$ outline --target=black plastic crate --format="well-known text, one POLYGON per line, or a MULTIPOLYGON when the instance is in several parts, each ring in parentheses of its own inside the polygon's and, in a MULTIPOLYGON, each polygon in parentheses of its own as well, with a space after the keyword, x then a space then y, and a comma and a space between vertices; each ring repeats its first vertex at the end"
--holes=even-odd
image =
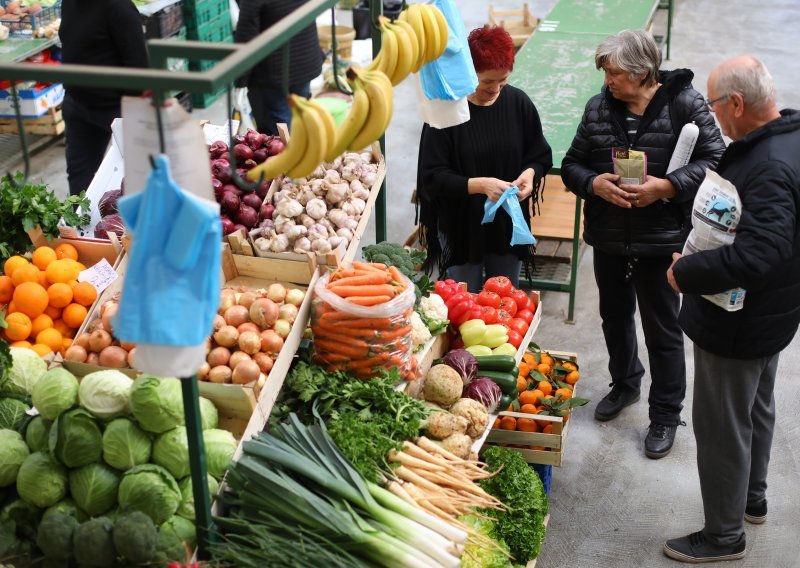
POLYGON ((168 38, 178 32, 184 25, 184 19, 183 12, 180 2, 166 7, 151 16, 145 17, 143 21, 144 30, 146 38, 168 38))

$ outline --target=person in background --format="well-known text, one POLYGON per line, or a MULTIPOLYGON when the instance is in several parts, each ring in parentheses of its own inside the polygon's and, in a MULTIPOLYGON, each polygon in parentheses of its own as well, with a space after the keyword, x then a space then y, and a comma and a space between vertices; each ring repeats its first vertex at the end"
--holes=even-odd
MULTIPOLYGON (((122 67, 148 67, 148 59, 141 17, 131 0, 63 0, 61 7, 61 20, 59 35, 62 45, 62 63, 122 67)), ((71 195, 76 195, 87 189, 102 161, 112 134, 111 125, 114 119, 121 116, 121 96, 126 95, 138 95, 142 92, 71 86, 65 83, 65 96, 62 107, 65 130, 66 159, 69 190, 71 195)))
POLYGON ((703 530, 666 542, 663 549, 668 557, 690 563, 739 559, 745 555, 746 542, 743 521, 759 524, 767 520, 766 484, 775 419, 775 403, 773 392, 780 353, 793 339, 800 320, 800 110, 778 110, 772 77, 762 62, 748 55, 721 62, 709 75, 707 87, 708 106, 715 112, 723 133, 733 140, 719 162, 717 173, 735 185, 743 207, 733 244, 684 256, 676 253, 666 276, 675 291, 684 294, 679 323, 694 344, 694 389, 693 422, 697 448, 697 461, 705 518, 703 530), (743 307, 738 311, 727 311, 700 297, 739 287, 746 289, 743 307))
MULTIPOLYGON (((319 43, 316 25, 312 24, 295 35, 288 43, 265 58, 235 82, 235 87, 248 87, 248 97, 257 129, 262 133, 278 135, 277 123, 291 124, 291 112, 283 92, 283 50, 289 48, 289 92, 308 98, 311 96, 310 81, 321 74, 324 55, 319 43)), ((239 0, 240 13, 234 37, 236 43, 246 43, 304 4, 306 0, 239 0)))
POLYGON ((439 273, 456 280, 466 282, 471 292, 479 292, 486 278, 506 275, 518 289, 520 272, 523 262, 529 267, 533 259, 532 247, 524 245, 511 246, 512 220, 505 210, 499 209, 492 223, 481 225, 486 200, 497 201, 508 187, 519 187, 518 197, 527 225, 530 221, 531 196, 537 197, 539 187, 552 164, 552 151, 543 134, 540 118, 534 104, 522 90, 506 84, 514 64, 515 51, 511 37, 504 28, 486 26, 471 31, 468 41, 479 83, 474 93, 468 96, 470 121, 456 126, 438 130, 425 123, 422 130, 418 166, 418 185, 420 197, 420 242, 427 247, 426 270, 438 264, 439 273))
POLYGON ((625 407, 639 400, 644 368, 639 358, 634 315, 638 304, 650 362, 649 427, 645 442, 645 454, 654 460, 668 455, 673 445, 686 388, 684 340, 678 321, 679 295, 672 290, 664 276, 673 252, 680 251, 691 229, 690 215, 693 201, 706 169, 713 169, 724 150, 724 142, 700 94, 690 86, 694 74, 687 69, 660 71, 661 53, 651 34, 642 30, 626 30, 605 39, 596 49, 595 64, 605 75, 603 91, 589 100, 573 141, 562 163, 561 176, 567 188, 584 200, 584 240, 593 247, 594 271, 599 293, 599 307, 608 355, 612 389, 595 408, 595 419, 602 421, 614 420, 625 407), (618 147, 646 152, 647 181, 640 185, 621 184, 614 172, 612 149, 618 147), (667 167, 682 127, 692 121, 699 127, 699 135, 689 163, 667 175, 667 167))

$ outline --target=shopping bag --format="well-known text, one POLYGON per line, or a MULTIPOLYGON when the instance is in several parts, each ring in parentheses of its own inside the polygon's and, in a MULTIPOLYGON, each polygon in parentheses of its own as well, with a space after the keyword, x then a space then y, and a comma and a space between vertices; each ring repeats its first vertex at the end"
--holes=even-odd
POLYGON ((494 220, 497 210, 501 207, 508 213, 512 221, 513 226, 512 231, 511 245, 535 245, 537 241, 531 233, 530 229, 524 218, 518 199, 516 197, 518 190, 518 186, 513 186, 507 189, 497 201, 493 202, 487 199, 484 206, 484 216, 482 220, 482 224, 490 223, 494 220))
POLYGON ((233 99, 232 119, 239 121, 237 133, 244 134, 249 130, 256 130, 256 126, 254 122, 251 106, 247 94, 247 88, 235 88, 233 99))
POLYGON ((470 121, 470 116, 469 105, 466 96, 456 100, 428 99, 424 93, 419 79, 419 75, 415 73, 415 79, 419 112, 424 122, 437 129, 442 129, 458 125, 470 121))
POLYGON ((424 93, 428 99, 458 100, 474 92, 478 84, 477 75, 474 68, 468 44, 466 31, 460 13, 453 0, 434 0, 433 5, 441 10, 447 21, 449 34, 446 50, 439 58, 424 65, 419 71, 424 93))

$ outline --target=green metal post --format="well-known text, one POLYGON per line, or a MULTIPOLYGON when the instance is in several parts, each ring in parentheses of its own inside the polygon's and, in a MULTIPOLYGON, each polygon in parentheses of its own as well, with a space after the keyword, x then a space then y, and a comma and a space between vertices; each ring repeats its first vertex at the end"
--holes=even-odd
POLYGON ((668 60, 670 59, 671 37, 671 32, 673 12, 673 0, 668 0, 668 12, 667 35, 667 46, 666 59, 668 60))
MULTIPOLYGON (((376 242, 385 241, 387 237, 386 216, 386 205, 387 183, 385 177, 375 203, 376 235, 376 242)), ((371 31, 373 58, 377 56, 381 48, 381 32, 377 25, 378 19, 383 13, 383 5, 382 0, 371 0, 370 7, 371 31)), ((381 151, 386 159, 386 151, 385 134, 379 139, 381 151)))
POLYGON ((566 323, 575 324, 574 315, 575 297, 577 290, 577 276, 579 261, 580 236, 581 208, 581 198, 576 196, 576 200, 574 226, 574 234, 572 246, 572 252, 569 291, 568 317, 566 323))

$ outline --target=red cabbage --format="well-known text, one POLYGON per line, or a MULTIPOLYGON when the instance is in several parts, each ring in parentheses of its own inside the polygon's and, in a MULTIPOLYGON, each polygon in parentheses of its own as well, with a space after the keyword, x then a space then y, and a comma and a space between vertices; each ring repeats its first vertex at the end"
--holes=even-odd
POLYGON ((117 206, 117 202, 122 193, 122 189, 114 189, 116 190, 111 190, 104 193, 99 202, 98 207, 101 217, 105 217, 114 214, 118 212, 117 206))
POLYGON ((102 239, 109 239, 108 233, 111 232, 115 233, 117 237, 122 237, 125 231, 124 224, 119 214, 111 214, 101 219, 94 229, 94 237, 102 239))
POLYGON ((489 412, 494 412, 499 401, 502 395, 501 389, 494 381, 487 377, 476 377, 464 390, 464 396, 468 398, 473 399, 480 402, 486 406, 489 412))
POLYGON ((443 359, 443 363, 456 370, 461 376, 465 386, 469 384, 476 376, 478 368, 477 360, 470 352, 464 349, 456 349, 447 353, 443 359))

